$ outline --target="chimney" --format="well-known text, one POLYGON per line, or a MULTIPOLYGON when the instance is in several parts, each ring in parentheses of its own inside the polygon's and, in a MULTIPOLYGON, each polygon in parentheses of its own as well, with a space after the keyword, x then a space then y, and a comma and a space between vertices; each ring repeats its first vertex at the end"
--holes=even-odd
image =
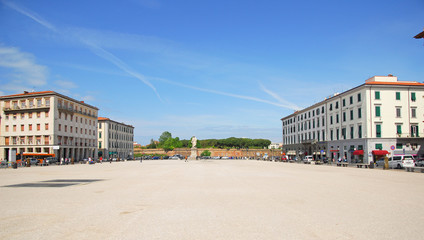
POLYGON ((393 75, 392 74, 388 74, 389 77, 393 77, 393 75))
POLYGON ((28 94, 28 91, 24 91, 24 94, 28 94))
POLYGON ((81 103, 84 103, 84 101, 81 101, 81 103))

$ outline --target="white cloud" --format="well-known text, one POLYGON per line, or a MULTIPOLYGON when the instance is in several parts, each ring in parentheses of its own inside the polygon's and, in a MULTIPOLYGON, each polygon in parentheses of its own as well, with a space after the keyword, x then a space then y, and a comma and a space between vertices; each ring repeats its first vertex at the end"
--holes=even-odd
POLYGON ((137 72, 132 69, 123 61, 116 56, 111 53, 89 39, 85 36, 77 33, 71 34, 68 32, 56 30, 58 29, 55 26, 46 20, 45 20, 36 13, 26 9, 11 2, 3 1, 5 5, 22 14, 30 18, 46 28, 67 38, 73 38, 81 43, 95 54, 100 57, 110 62, 123 71, 139 80, 145 84, 152 89, 160 100, 161 100, 160 96, 156 89, 150 82, 146 80, 145 76, 137 72))
POLYGON ((56 32, 57 31, 55 27, 47 21, 45 20, 37 14, 36 13, 17 5, 12 2, 7 1, 3 0, 2 2, 7 6, 24 15, 30 18, 47 28, 51 30, 56 32))
POLYGON ((7 91, 15 92, 32 89, 46 85, 48 72, 47 67, 37 64, 33 55, 28 53, 22 52, 17 48, 13 47, 0 46, 0 68, 3 68, 5 76, 1 76, 5 79, 8 79, 8 83, 1 86, 2 90, 7 91))

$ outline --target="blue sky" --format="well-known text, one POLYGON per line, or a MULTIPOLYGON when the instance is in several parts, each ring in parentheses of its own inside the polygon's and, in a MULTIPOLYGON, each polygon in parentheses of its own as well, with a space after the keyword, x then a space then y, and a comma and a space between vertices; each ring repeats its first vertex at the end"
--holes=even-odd
POLYGON ((135 141, 146 145, 152 138, 157 139, 164 130, 184 140, 194 135, 199 139, 237 137, 264 138, 281 143, 281 118, 300 108, 309 106, 336 92, 341 92, 361 84, 370 76, 393 74, 401 80, 424 82, 424 48, 422 40, 412 38, 424 28, 424 0, 391 1, 343 1, 237 1, 197 1, 133 0, 111 1, 60 1, 0 0, 0 95, 19 93, 25 90, 52 90, 86 102, 99 108, 99 116, 106 117, 135 126, 135 141))

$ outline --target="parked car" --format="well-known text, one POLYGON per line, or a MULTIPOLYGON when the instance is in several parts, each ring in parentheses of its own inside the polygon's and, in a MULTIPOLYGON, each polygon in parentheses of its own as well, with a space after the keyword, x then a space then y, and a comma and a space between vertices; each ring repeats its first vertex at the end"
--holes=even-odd
POLYGON ((282 156, 281 159, 281 161, 286 162, 288 161, 288 157, 286 156, 282 156))
POLYGON ((398 155, 389 158, 389 168, 398 168, 411 167, 415 166, 415 160, 413 156, 411 155, 398 155))
POLYGON ((38 159, 34 158, 30 158, 30 164, 33 165, 38 165, 39 162, 38 159))
POLYGON ((421 159, 416 160, 415 165, 418 167, 424 167, 424 158, 419 158, 421 159))
POLYGON ((58 163, 58 159, 55 157, 48 157, 45 159, 45 163, 48 165, 52 164, 56 164, 58 163))
POLYGON ((383 167, 385 163, 384 160, 386 159, 383 157, 379 159, 375 162, 375 166, 378 167, 383 167))
POLYGON ((308 155, 304 157, 303 161, 305 164, 309 164, 314 160, 312 155, 308 155))

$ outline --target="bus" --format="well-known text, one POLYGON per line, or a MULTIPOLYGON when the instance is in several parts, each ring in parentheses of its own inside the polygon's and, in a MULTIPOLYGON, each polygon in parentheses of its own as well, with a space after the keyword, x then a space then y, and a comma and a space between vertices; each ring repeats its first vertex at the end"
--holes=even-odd
POLYGON ((23 153, 22 154, 22 158, 21 160, 21 154, 19 153, 16 154, 16 161, 18 164, 23 162, 22 161, 23 158, 23 160, 27 160, 33 158, 37 159, 39 164, 45 164, 45 159, 49 157, 55 157, 55 154, 43 153, 33 153, 25 152, 23 153))

